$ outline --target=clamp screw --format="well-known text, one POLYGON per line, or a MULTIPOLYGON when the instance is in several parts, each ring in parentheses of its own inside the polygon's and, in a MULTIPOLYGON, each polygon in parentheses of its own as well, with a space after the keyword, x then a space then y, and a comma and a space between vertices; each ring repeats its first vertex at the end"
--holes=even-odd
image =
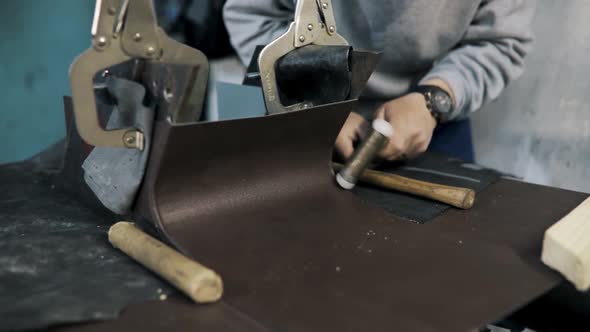
POLYGON ((169 102, 173 99, 174 95, 171 89, 167 87, 167 88, 164 89, 163 94, 164 99, 168 102, 169 102))
POLYGON ((133 136, 127 136, 125 139, 126 144, 131 145, 135 143, 135 137, 133 136))
POLYGON ((107 41, 106 37, 103 36, 99 36, 97 40, 97 46, 101 48, 105 47, 107 43, 107 41))
POLYGON ((136 33, 135 33, 133 37, 134 41, 138 42, 141 41, 142 37, 142 35, 138 32, 136 33))
POLYGON ((306 41, 305 40, 305 36, 301 35, 299 37, 299 41, 302 42, 306 41))
POLYGON ((150 45, 150 46, 147 47, 147 52, 146 52, 148 56, 150 56, 154 55, 156 51, 154 47, 150 45))
POLYGON ((307 27, 308 30, 311 31, 313 30, 313 24, 308 24, 307 27))
POLYGON ((335 31, 335 27, 334 26, 330 26, 329 28, 329 32, 332 33, 336 32, 335 31))
POLYGON ((322 6, 323 9, 327 9, 328 8, 328 4, 327 3, 323 3, 322 6))

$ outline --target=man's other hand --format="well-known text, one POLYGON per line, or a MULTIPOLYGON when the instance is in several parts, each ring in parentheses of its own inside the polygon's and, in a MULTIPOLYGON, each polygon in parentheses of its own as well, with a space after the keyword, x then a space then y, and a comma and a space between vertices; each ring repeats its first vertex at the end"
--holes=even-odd
POLYGON ((338 136, 335 143, 335 148, 338 155, 342 160, 348 160, 353 153, 355 144, 366 136, 370 127, 368 123, 362 116, 355 112, 351 112, 347 119, 338 136))
POLYGON ((430 112, 427 108, 425 99, 423 95, 418 93, 411 93, 402 97, 390 101, 381 106, 375 113, 375 118, 380 118, 389 122, 394 129, 394 133, 385 147, 380 151, 379 156, 387 160, 393 160, 403 158, 414 158, 427 150, 432 137, 433 132, 436 126, 436 121, 430 112))

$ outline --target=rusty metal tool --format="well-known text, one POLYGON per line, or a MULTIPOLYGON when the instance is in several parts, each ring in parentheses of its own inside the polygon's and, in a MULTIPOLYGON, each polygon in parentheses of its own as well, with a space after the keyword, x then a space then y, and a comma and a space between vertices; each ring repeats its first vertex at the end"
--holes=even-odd
MULTIPOLYGON (((474 204, 476 195, 474 190, 468 188, 448 186, 409 178, 394 174, 387 173, 369 169, 365 169, 359 176, 360 181, 377 186, 382 188, 389 189, 411 194, 447 204, 462 209, 470 209, 474 204)), ((333 163, 334 170, 338 171, 343 168, 343 164, 333 163)))

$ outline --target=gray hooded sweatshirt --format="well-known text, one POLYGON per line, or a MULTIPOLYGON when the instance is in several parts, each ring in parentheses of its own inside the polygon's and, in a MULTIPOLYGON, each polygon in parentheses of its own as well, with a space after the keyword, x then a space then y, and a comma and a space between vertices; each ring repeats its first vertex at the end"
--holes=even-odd
MULTIPOLYGON (((338 30, 354 48, 381 51, 382 55, 379 65, 366 86, 364 97, 379 100, 393 99, 407 93, 412 87, 422 81, 435 78, 445 81, 453 91, 456 101, 453 119, 460 119, 481 108, 483 104, 498 97, 507 84, 521 75, 524 68, 524 58, 531 48, 532 39, 531 24, 536 0, 332 0, 338 30)), ((285 32, 293 18, 296 0, 228 0, 224 8, 224 18, 232 44, 244 63, 248 63, 256 46, 267 44, 285 32)))

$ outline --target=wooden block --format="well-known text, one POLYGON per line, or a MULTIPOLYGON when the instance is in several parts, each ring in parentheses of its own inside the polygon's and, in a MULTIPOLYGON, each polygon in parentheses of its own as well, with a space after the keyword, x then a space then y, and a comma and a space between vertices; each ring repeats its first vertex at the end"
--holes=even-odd
POLYGON ((542 255, 542 261, 550 267, 562 273, 567 279, 573 283, 578 290, 585 291, 590 288, 590 198, 588 198, 563 218, 547 230, 544 237, 542 255))

